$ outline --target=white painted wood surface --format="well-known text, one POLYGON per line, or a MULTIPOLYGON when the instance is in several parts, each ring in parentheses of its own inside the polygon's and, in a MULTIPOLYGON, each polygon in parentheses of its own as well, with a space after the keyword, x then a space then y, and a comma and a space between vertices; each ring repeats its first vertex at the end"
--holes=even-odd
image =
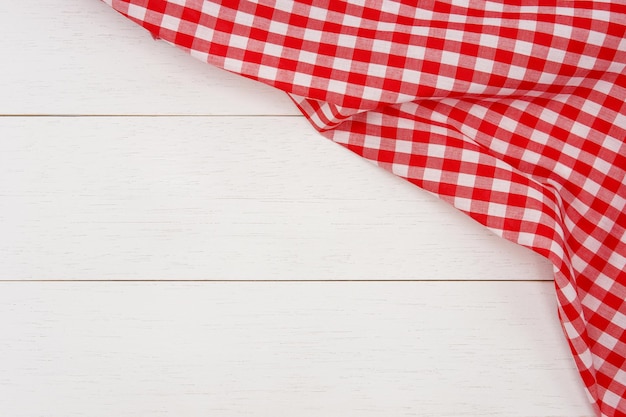
POLYGON ((555 309, 550 283, 457 283, 454 287, 445 282, 309 283, 59 283, 5 283, 0 294, 0 309, 3 338, 0 342, 0 388, 4 413, 13 417, 50 416, 274 416, 573 416, 584 414, 586 402, 555 320, 545 320, 555 309))
POLYGON ((282 93, 244 78, 210 67, 196 60, 188 58, 184 52, 165 46, 164 42, 155 42, 148 33, 114 12, 105 4, 97 0, 24 0, 13 2, 0 2, 0 49, 4 54, 0 68, 2 100, 0 100, 0 114, 201 114, 250 114, 295 115, 299 114, 289 98, 282 93))
POLYGON ((3 161, 0 170, 0 230, 4 230, 0 243, 1 277, 15 279, 351 279, 527 279, 551 279, 551 266, 542 258, 521 247, 501 239, 441 201, 374 166, 337 145, 318 136, 302 117, 169 117, 161 118, 95 117, 7 117, 0 123, 0 151, 3 161))
POLYGON ((555 315, 550 265, 537 255, 497 238, 445 204, 316 135, 282 93, 199 63, 149 35, 96 0, 25 1, 0 3, 0 51, 5 58, 0 66, 0 345, 0 415, 20 417, 53 416, 359 415, 452 416, 592 416, 555 315), (216 280, 221 282, 177 282, 173 280, 216 280))

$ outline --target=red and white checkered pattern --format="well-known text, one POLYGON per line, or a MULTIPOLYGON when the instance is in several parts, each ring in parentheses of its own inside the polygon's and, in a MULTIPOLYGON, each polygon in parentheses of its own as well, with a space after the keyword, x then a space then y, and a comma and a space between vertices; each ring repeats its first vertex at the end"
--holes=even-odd
POLYGON ((626 415, 626 104, 626 3, 618 1, 525 1, 455 0, 410 2, 383 0, 316 1, 260 0, 249 1, 155 0, 105 0, 112 7, 147 28, 152 34, 189 51, 195 57, 286 91, 316 128, 327 137, 447 201, 503 237, 533 249, 553 261, 560 318, 589 396, 601 416, 626 415))

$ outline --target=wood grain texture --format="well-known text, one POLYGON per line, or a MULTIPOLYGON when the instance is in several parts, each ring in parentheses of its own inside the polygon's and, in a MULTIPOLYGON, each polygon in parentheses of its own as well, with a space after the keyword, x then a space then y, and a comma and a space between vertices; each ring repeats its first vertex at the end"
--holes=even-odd
POLYGON ((552 279, 551 265, 537 254, 503 240, 436 198, 372 165, 335 144, 318 136, 302 118, 217 117, 207 118, 106 118, 16 118, 0 118, 0 231, 0 278, 7 279, 469 279, 552 279))
POLYGON ((149 33, 126 19, 98 0, 61 0, 51 1, 24 0, 17 2, 1 2, 0 7, 0 24, 3 34, 0 38, 0 50, 5 58, 0 66, 0 114, 262 114, 300 114, 285 93, 209 66, 164 42, 153 40, 149 33))
POLYGON ((0 331, 0 410, 13 417, 82 416, 273 416, 277 415, 320 416, 591 416, 568 351, 560 339, 557 321, 543 319, 554 312, 552 283, 273 283, 0 283, 0 331))

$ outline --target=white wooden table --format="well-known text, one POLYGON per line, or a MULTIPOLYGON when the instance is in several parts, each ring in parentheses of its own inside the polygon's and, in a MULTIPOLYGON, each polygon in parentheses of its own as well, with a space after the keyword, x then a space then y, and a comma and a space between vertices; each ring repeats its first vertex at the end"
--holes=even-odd
POLYGON ((557 319, 550 265, 536 254, 500 239, 437 199, 381 170, 316 134, 283 93, 210 67, 159 41, 97 0, 26 0, 0 3, 0 213, 0 413, 10 417, 134 416, 592 416, 557 319))

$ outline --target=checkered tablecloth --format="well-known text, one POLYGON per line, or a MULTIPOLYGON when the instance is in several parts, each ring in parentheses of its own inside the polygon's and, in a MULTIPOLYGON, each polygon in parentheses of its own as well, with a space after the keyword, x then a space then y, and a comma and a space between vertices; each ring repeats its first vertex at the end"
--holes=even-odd
POLYGON ((247 1, 157 0, 103 0, 118 11, 145 27, 156 37, 177 45, 203 61, 284 90, 321 134, 436 195, 505 238, 528 247, 548 258, 553 263, 559 316, 589 397, 601 416, 626 415, 626 104, 626 1, 500 1, 460 0, 410 2, 388 0, 310 1, 265 0, 247 1))

